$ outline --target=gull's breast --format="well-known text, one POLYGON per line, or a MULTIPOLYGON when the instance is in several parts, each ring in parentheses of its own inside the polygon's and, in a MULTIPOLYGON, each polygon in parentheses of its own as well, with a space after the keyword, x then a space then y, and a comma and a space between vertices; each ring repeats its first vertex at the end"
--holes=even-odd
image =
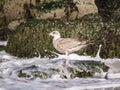
POLYGON ((56 39, 58 40, 53 40, 53 45, 57 51, 59 51, 61 53, 65 53, 66 48, 65 50, 64 47, 60 45, 60 42, 58 42, 62 39, 56 39))

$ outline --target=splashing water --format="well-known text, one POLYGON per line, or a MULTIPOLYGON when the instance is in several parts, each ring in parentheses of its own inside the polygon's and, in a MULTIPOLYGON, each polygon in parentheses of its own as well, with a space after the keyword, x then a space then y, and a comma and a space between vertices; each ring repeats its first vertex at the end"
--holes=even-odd
MULTIPOLYGON (((119 72, 120 72, 119 68, 120 64, 120 59, 115 58, 113 59, 105 59, 107 60, 101 59, 99 55, 101 46, 99 46, 99 49, 97 54, 96 57, 86 56, 80 56, 74 53, 70 55, 70 60, 71 58, 70 64, 71 62, 71 67, 64 67, 63 65, 65 60, 62 58, 65 58, 65 55, 56 54, 59 56, 56 58, 52 59, 46 58, 42 58, 36 57, 28 59, 22 59, 12 56, 4 51, 0 51, 0 90, 44 90, 85 90, 83 89, 92 90, 97 89, 101 90, 106 89, 120 89, 120 80, 118 76, 120 76, 119 72), (106 80, 105 78, 93 78, 95 77, 87 78, 81 78, 76 76, 78 71, 78 73, 84 71, 89 72, 91 69, 88 65, 84 64, 80 64, 82 63, 80 62, 85 60, 89 62, 90 63, 94 63, 90 61, 96 61, 100 63, 106 63, 104 64, 110 67, 110 68, 108 72, 106 72, 110 74, 107 74, 109 78, 114 78, 114 79, 110 79, 106 80), (116 80, 115 77, 117 78, 116 80)), ((102 73, 98 74, 100 75, 104 75, 100 77, 105 77, 106 74, 102 73)), ((0 44, 4 45, 6 45, 2 43, 4 42, 0 42, 0 44)))

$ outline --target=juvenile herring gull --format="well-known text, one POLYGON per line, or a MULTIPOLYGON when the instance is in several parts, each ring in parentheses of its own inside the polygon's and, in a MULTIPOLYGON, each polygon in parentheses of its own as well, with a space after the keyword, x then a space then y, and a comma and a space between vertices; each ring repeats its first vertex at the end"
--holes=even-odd
POLYGON ((83 48, 92 42, 89 41, 91 40, 86 40, 80 41, 76 39, 68 38, 61 38, 61 36, 59 32, 57 31, 51 31, 53 32, 49 33, 49 35, 53 36, 53 45, 57 51, 61 52, 59 53, 64 53, 66 56, 66 61, 65 65, 69 65, 69 54, 77 51, 81 49, 82 48, 83 48))

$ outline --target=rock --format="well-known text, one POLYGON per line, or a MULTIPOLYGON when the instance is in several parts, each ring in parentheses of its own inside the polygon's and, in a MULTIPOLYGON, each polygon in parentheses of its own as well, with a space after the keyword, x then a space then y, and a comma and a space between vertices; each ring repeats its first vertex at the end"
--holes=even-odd
POLYGON ((6 24, 5 17, 5 16, 3 12, 0 12, 0 26, 1 26, 6 24))
POLYGON ((35 18, 43 19, 54 18, 54 14, 56 19, 60 18, 58 19, 62 18, 66 18, 67 13, 69 13, 70 19, 73 19, 78 18, 84 15, 89 13, 93 13, 97 12, 96 5, 95 7, 94 0, 82 1, 84 0, 73 0, 73 3, 67 6, 65 6, 65 2, 62 2, 57 0, 53 1, 55 0, 39 0, 41 1, 37 0, 21 0, 18 2, 15 0, 5 0, 4 8, 4 12, 7 22, 17 19, 23 18, 27 18, 29 13, 30 15, 30 17, 35 18), (26 7, 27 5, 27 9, 26 7), (55 14, 56 12, 56 16, 55 14), (17 8, 14 8, 15 7, 17 8), (44 8, 41 8, 42 7, 44 8), (83 7, 85 8, 82 8, 83 7), (65 8, 67 9, 64 9, 65 8), (86 11, 88 12, 85 12, 86 11))
POLYGON ((19 19, 21 20, 17 20, 11 21, 8 25, 8 29, 12 30, 12 31, 16 30, 18 26, 22 23, 25 23, 27 21, 24 19, 19 19))
POLYGON ((4 40, 4 41, 8 39, 8 35, 10 34, 10 30, 6 28, 1 28, 0 31, 0 40, 4 40))
MULTIPOLYGON (((19 28, 17 28, 16 32, 9 36, 9 39, 7 47, 7 52, 11 53, 13 55, 20 57, 31 57, 38 56, 40 53, 41 57, 52 57, 57 56, 54 54, 50 52, 55 50, 52 44, 52 38, 47 34, 53 30, 57 30, 61 32, 63 37, 69 37, 78 39, 83 40, 88 38, 84 36, 86 36, 85 33, 83 33, 80 34, 80 32, 82 28, 83 32, 85 31, 82 27, 83 27, 81 23, 80 25, 81 22, 77 23, 73 21, 74 22, 70 22, 70 24, 66 25, 66 22, 58 20, 51 19, 45 20, 38 20, 34 19, 27 21, 27 23, 21 24, 19 28), (80 28, 78 27, 81 27, 81 29, 80 28), (74 27, 73 25, 74 23, 74 27), (76 29, 77 28, 79 29, 76 29), (69 31, 70 30, 72 31, 69 31)), ((79 53, 83 54, 82 52, 85 50, 80 50, 79 53)), ((89 37, 89 39, 91 38, 93 37, 89 37)), ((91 53, 88 55, 92 54, 94 53, 91 53)), ((85 29, 88 30, 89 32, 89 29, 85 29)), ((93 29, 95 29, 94 27, 93 29)), ((89 51, 91 51, 90 49, 89 51)))
POLYGON ((104 22, 108 22, 113 21, 116 19, 114 18, 113 18, 115 14, 114 13, 118 14, 116 15, 119 16, 120 16, 120 13, 116 13, 116 11, 120 8, 120 3, 119 5, 120 1, 118 0, 110 0, 112 1, 108 0, 95 0, 95 3, 98 9, 98 12, 99 14, 102 18, 104 22))
POLYGON ((15 0, 5 0, 4 8, 4 12, 6 17, 6 19, 8 22, 14 20, 14 19, 23 18, 24 16, 24 12, 25 12, 23 7, 25 2, 22 0, 19 1, 19 2, 15 0))
POLYGON ((119 51, 120 49, 120 43, 117 41, 120 41, 120 36, 119 32, 120 28, 119 25, 120 27, 120 11, 119 13, 120 9, 120 0, 95 0, 95 3, 98 9, 98 13, 100 17, 100 22, 99 24, 101 27, 98 32, 98 39, 95 39, 99 41, 95 41, 103 45, 103 47, 101 51, 102 55, 100 56, 103 58, 111 58, 118 57, 119 59, 120 55, 119 51), (116 52, 118 53, 115 53, 116 52))
POLYGON ((0 26, 4 26, 6 24, 6 20, 3 8, 3 3, 0 3, 0 26))
POLYGON ((31 5, 36 5, 36 1, 32 0, 20 0, 19 2, 15 0, 5 0, 4 9, 4 11, 6 19, 8 22, 16 19, 24 18, 26 13, 26 5, 29 7, 27 9, 29 10, 31 6, 29 5, 33 4, 31 5))
POLYGON ((100 63, 104 63, 105 66, 108 67, 108 71, 106 72, 104 72, 101 68, 101 70, 98 74, 98 72, 94 74, 94 77, 100 77, 110 79, 114 79, 112 78, 116 79, 114 78, 120 78, 120 59, 116 58, 111 59, 109 58, 105 60, 103 59, 98 59, 102 62, 100 63))
POLYGON ((51 78, 55 75, 59 75, 59 77, 65 79, 69 79, 77 77, 88 77, 93 76, 94 72, 96 72, 97 68, 98 67, 102 68, 101 64, 99 62, 97 63, 98 62, 88 61, 76 61, 78 60, 74 61, 76 60, 72 61, 71 59, 70 63, 71 63, 70 67, 68 66, 64 66, 64 64, 65 60, 63 59, 60 59, 56 60, 51 60, 48 62, 36 65, 37 64, 33 65, 32 65, 25 67, 22 68, 17 71, 16 72, 18 76, 18 77, 27 78, 31 79, 38 78, 42 79, 51 78))

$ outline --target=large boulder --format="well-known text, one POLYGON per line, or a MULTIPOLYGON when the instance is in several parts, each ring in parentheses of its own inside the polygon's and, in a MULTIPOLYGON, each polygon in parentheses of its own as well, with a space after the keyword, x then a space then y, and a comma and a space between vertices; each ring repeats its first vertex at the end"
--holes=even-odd
MULTIPOLYGON (((87 46, 90 47, 80 51, 79 50, 79 54, 83 54, 83 53, 87 54, 96 55, 97 49, 100 43, 101 44, 103 45, 102 48, 100 55, 104 58, 113 57, 120 57, 120 52, 119 54, 120 49, 120 45, 119 40, 120 42, 120 38, 119 29, 120 31, 119 23, 110 24, 108 25, 104 24, 104 27, 101 27, 100 23, 102 22, 96 14, 88 14, 90 15, 85 15, 85 16, 76 20, 66 22, 65 20, 57 20, 54 18, 45 18, 45 20, 41 20, 33 19, 29 20, 25 23, 20 25, 14 33, 10 35, 7 47, 7 51, 12 54, 19 57, 32 57, 40 55, 38 54, 40 53, 42 57, 47 56, 47 57, 51 57, 53 54, 50 52, 55 50, 53 47, 51 39, 48 35, 48 33, 54 30, 57 30, 61 32, 63 37, 71 37, 79 39, 93 39, 95 43, 95 44, 91 46, 87 46)), ((119 14, 119 9, 115 12, 119 14)), ((119 20, 119 16, 118 15, 118 19, 116 17, 116 20, 120 21, 119 20)), ((117 15, 116 13, 114 16, 114 18, 116 14, 117 15)))
MULTIPOLYGON (((21 57, 32 57, 40 55, 38 54, 40 53, 42 57, 48 56, 46 57, 51 57, 55 54, 51 53, 51 51, 55 51, 55 50, 52 44, 52 37, 49 36, 49 33, 54 30, 59 30, 62 36, 63 37, 68 37, 75 38, 80 40, 87 39, 92 39, 96 37, 96 32, 97 34, 96 27, 97 25, 97 28, 101 28, 99 26, 99 22, 97 23, 89 23, 89 20, 87 22, 86 20, 88 16, 86 16, 84 20, 80 21, 75 21, 67 22, 59 20, 39 20, 33 19, 25 23, 21 24, 14 33, 10 35, 7 47, 7 52, 8 52, 16 56, 21 57), (91 28, 91 30, 88 29, 91 28), (90 33, 92 32, 93 34, 90 33)), ((79 51, 79 54, 83 54, 83 52, 87 54, 92 54, 96 55, 97 49, 95 50, 90 44, 89 49, 84 49, 79 51)), ((90 15, 89 19, 92 21, 92 20, 95 21, 94 19, 98 19, 97 15, 96 18, 92 19, 91 17, 94 17, 94 15, 90 15)), ((100 45, 96 45, 98 49, 98 47, 100 45)))
POLYGON ((6 19, 8 22, 13 20, 23 18, 28 18, 26 19, 33 17, 31 18, 43 19, 54 18, 54 17, 58 19, 59 17, 59 19, 64 17, 64 19, 68 18, 72 18, 73 19, 78 18, 86 14, 93 13, 97 12, 97 9, 94 3, 94 0, 82 1, 84 0, 71 0, 69 4, 69 1, 69 0, 68 1, 68 2, 67 2, 63 0, 62 1, 60 0, 20 0, 19 2, 15 0, 4 0, 5 4, 4 2, 4 11, 6 19))
POLYGON ((21 23, 25 23, 26 20, 24 19, 19 19, 17 20, 11 21, 8 25, 8 29, 13 31, 17 29, 17 28, 21 23))
POLYGON ((120 9, 120 0, 95 0, 95 3, 98 9, 98 14, 100 15, 101 19, 102 22, 100 22, 101 26, 101 30, 100 28, 98 36, 99 41, 98 42, 104 45, 103 46, 101 53, 105 53, 101 55, 103 56, 102 57, 106 58, 111 57, 111 58, 114 57, 120 57, 120 52, 119 54, 120 48, 120 42, 119 44, 120 38, 120 32, 119 34, 120 30, 120 11, 119 13, 120 9))
POLYGON ((2 26, 6 24, 6 20, 4 12, 4 7, 3 9, 4 3, 3 1, 0 1, 0 26, 2 26))
POLYGON ((119 17, 119 19, 120 19, 119 15, 120 16, 119 10, 120 10, 120 4, 119 3, 120 3, 120 0, 95 0, 95 3, 98 9, 98 12, 99 14, 102 18, 104 22, 110 22, 110 21, 114 21, 116 17, 116 16, 119 17), (119 9, 119 10, 118 10, 119 9))
POLYGON ((37 4, 36 0, 19 0, 19 2, 15 0, 5 0, 4 9, 4 14, 5 12, 6 19, 8 22, 13 20, 23 18, 27 18, 31 17, 31 10, 30 12, 31 5, 36 5, 37 4))

